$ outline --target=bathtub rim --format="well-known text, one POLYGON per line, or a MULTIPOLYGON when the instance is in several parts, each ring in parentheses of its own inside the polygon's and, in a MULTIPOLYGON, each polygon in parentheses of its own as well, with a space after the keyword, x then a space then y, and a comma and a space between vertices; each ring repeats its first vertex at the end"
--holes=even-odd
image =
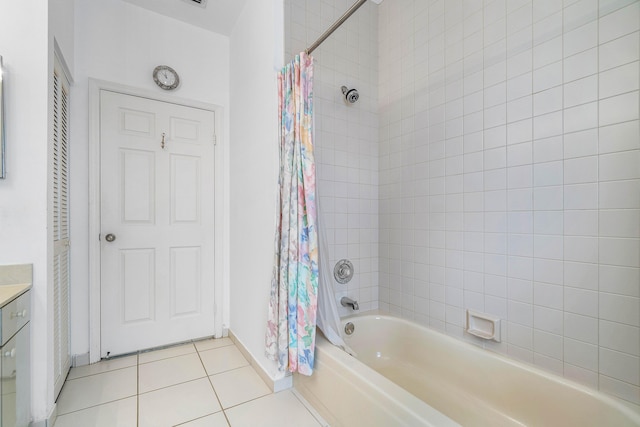
MULTIPOLYGON (((354 314, 341 318, 341 334, 344 339, 344 325, 352 319, 370 318, 390 319, 418 329, 430 335, 436 335, 440 339, 444 339, 448 345, 452 345, 459 349, 466 349, 480 354, 484 357, 493 357, 514 367, 522 369, 534 375, 538 375, 548 380, 589 395, 619 410, 640 426, 640 406, 633 403, 605 393, 582 384, 575 381, 547 371, 537 366, 510 357, 487 348, 481 347, 465 340, 456 338, 438 330, 430 328, 408 319, 403 318, 381 310, 373 310, 365 312, 354 314)), ((336 348, 346 354, 342 349, 336 348)), ((366 366, 363 362, 359 361, 362 365, 366 366)), ((327 340, 328 345, 333 345, 327 340)))
MULTIPOLYGON (((377 394, 382 395, 406 412, 409 416, 422 422, 424 426, 431 427, 460 427, 460 424, 392 381, 340 348, 332 344, 323 333, 319 333, 316 342, 316 348, 321 350, 321 354, 316 354, 317 362, 328 365, 329 370, 336 371, 335 364, 350 370, 349 374, 357 380, 365 382, 367 386, 372 388, 377 394)), ((301 374, 295 373, 294 378, 294 388, 299 380, 301 374)), ((309 400, 314 400, 305 396, 305 390, 298 390, 309 400)), ((320 408, 316 408, 321 415, 325 415, 320 408)), ((331 418, 336 415, 330 414, 331 418)))

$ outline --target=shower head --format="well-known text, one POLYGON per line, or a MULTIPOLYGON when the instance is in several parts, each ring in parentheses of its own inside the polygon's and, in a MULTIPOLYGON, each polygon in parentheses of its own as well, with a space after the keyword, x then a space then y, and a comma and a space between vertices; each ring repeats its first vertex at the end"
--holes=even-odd
POLYGON ((345 86, 340 87, 344 96, 345 94, 345 99, 347 102, 352 104, 356 102, 359 98, 359 94, 357 90, 355 89, 349 89, 345 86))

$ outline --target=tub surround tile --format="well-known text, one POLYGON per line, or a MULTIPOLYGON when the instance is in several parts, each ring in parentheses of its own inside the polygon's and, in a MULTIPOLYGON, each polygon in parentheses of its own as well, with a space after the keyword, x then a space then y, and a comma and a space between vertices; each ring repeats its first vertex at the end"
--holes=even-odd
POLYGON ((564 365, 564 376, 569 379, 592 388, 597 389, 598 387, 598 374, 594 371, 582 368, 565 362, 564 365))
POLYGON ((629 383, 635 386, 640 386, 640 359, 639 357, 616 351, 600 347, 599 358, 599 371, 603 374, 612 378, 629 383))
POLYGON ((640 289, 637 285, 640 281, 640 269, 636 268, 613 266, 600 265, 599 270, 600 291, 606 292, 634 297, 640 297, 640 289))
POLYGON ((637 18, 640 13, 640 5, 635 3, 604 16, 600 19, 599 26, 599 40, 601 44, 627 34, 640 30, 640 20, 637 18))
POLYGON ((602 347, 636 356, 640 356, 640 328, 619 323, 600 320, 599 323, 599 343, 602 347))
MULTIPOLYGON (((379 129, 378 99, 385 96, 378 91, 378 58, 374 53, 378 48, 378 6, 368 1, 358 11, 358 19, 348 19, 333 36, 354 53, 346 63, 340 53, 325 43, 316 53, 314 93, 315 106, 318 191, 330 250, 328 263, 332 266, 341 258, 348 258, 354 263, 354 277, 346 287, 337 291, 358 300, 362 311, 378 308, 378 293, 369 292, 366 288, 378 286, 379 242, 378 226, 380 219, 378 206, 380 166, 379 155, 384 149, 378 142, 381 131, 399 138, 403 135, 415 135, 416 143, 411 154, 427 165, 430 159, 430 146, 417 143, 426 137, 426 124, 430 121, 443 123, 446 114, 453 118, 452 122, 432 132, 452 136, 463 133, 465 127, 482 125, 482 117, 474 114, 480 111, 464 110, 464 97, 470 89, 482 90, 483 76, 476 71, 465 74, 462 62, 451 60, 464 54, 465 50, 478 45, 478 38, 465 40, 462 31, 455 45, 455 55, 444 55, 443 50, 426 49, 431 29, 424 25, 416 36, 416 43, 425 49, 417 49, 411 63, 426 73, 431 70, 444 72, 445 63, 454 68, 456 76, 449 86, 442 85, 438 96, 427 96, 424 91, 402 105, 394 105, 387 113, 398 118, 403 112, 412 116, 396 121, 383 129, 379 129), (347 105, 337 97, 334 76, 353 76, 337 86, 338 96, 341 84, 357 88, 362 96, 356 104, 347 105)), ((291 58, 309 44, 344 12, 346 5, 324 7, 327 3, 313 1, 291 2, 287 0, 284 9, 296 11, 285 16, 285 58, 291 58), (297 31, 322 22, 326 23, 317 27, 317 32, 297 31)), ((424 22, 428 21, 427 5, 419 1, 415 6, 423 12, 416 15, 424 22)), ((479 13, 475 18, 469 17, 467 31, 482 27, 479 13)), ((482 55, 477 49, 473 52, 476 63, 482 63, 482 55)), ((350 312, 340 305, 338 314, 346 316, 350 312)), ((430 173, 427 168, 416 173, 430 173)), ((440 150, 444 159, 444 142, 440 150)), ((395 158, 392 163, 397 166, 395 158)))
POLYGON ((627 401, 634 402, 640 402, 640 387, 604 375, 599 375, 599 386, 602 391, 627 401))
POLYGON ((598 50, 599 69, 601 72, 638 60, 640 57, 639 49, 640 43, 639 33, 635 32, 630 34, 599 45, 598 50))
POLYGON ((640 125, 638 120, 636 120, 599 128, 599 154, 613 153, 636 149, 640 149, 640 125))
POLYGON ((633 326, 640 326, 640 301, 638 298, 606 293, 601 293, 600 296, 599 317, 602 319, 618 322, 633 326))
POLYGON ((447 2, 419 2, 431 18, 442 16, 441 25, 430 25, 419 49, 427 49, 429 65, 421 68, 412 61, 419 47, 407 42, 424 29, 416 23, 413 10, 389 1, 380 4, 378 55, 379 137, 380 299, 386 310, 414 319, 460 338, 460 313, 481 303, 486 310, 502 311, 506 330, 503 352, 640 405, 635 375, 638 368, 638 329, 640 325, 640 226, 637 219, 640 206, 640 93, 640 2, 628 0, 579 0, 567 2, 477 2, 473 13, 482 13, 483 28, 455 13, 445 14, 447 2), (428 147, 428 162, 412 156, 415 134, 403 132, 402 122, 415 119, 415 111, 404 106, 417 96, 426 99, 427 119, 421 126, 419 142, 428 147), (423 260, 414 259, 417 234, 423 228, 426 236, 423 260), (419 262, 428 273, 423 287, 412 286, 419 262), (424 210, 414 208, 417 195, 428 201, 424 210), (402 79, 397 80, 398 63, 402 64, 402 79), (474 82, 482 74, 482 85, 474 82), (461 139, 463 151, 455 144, 461 139))

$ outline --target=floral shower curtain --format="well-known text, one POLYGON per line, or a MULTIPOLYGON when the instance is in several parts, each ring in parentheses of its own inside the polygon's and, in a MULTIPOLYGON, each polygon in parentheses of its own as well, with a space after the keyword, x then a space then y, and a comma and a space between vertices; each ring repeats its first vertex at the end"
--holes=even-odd
POLYGON ((318 237, 317 228, 315 164, 313 150, 313 58, 304 52, 299 55, 278 74, 280 137, 280 165, 278 205, 274 263, 266 340, 266 355, 277 362, 279 369, 311 375, 314 363, 318 278, 318 237))

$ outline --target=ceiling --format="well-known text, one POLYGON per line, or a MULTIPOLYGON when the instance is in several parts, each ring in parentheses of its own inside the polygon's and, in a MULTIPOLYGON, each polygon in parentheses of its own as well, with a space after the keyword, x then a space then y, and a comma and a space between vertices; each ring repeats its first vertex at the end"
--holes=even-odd
POLYGON ((152 11, 187 23, 213 32, 229 36, 247 0, 208 0, 205 9, 189 0, 123 0, 127 2, 152 11))

